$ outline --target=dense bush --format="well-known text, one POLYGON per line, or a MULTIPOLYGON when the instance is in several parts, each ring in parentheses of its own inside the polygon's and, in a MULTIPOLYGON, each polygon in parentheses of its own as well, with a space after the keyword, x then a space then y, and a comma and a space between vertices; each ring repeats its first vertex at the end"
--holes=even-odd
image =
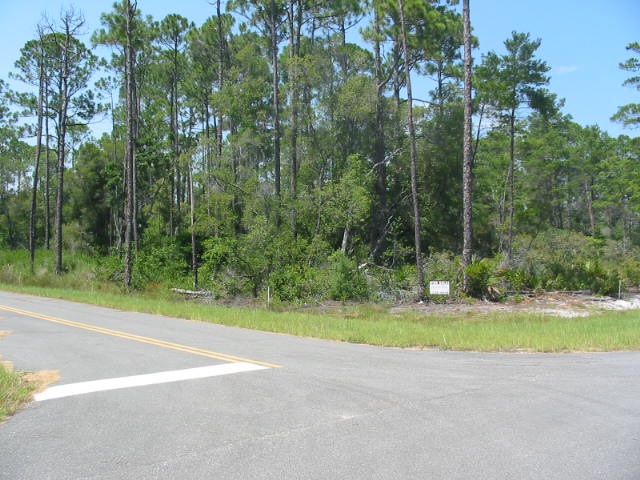
POLYGON ((437 252, 435 251, 431 251, 429 257, 424 262, 424 269, 425 279, 427 282, 431 280, 448 280, 456 284, 461 283, 461 258, 448 251, 437 252))
POLYGON ((295 265, 286 265, 273 271, 269 277, 269 285, 272 290, 272 295, 280 301, 293 303, 316 299, 326 298, 328 292, 327 291, 326 273, 320 269, 304 264, 299 264, 295 265))
POLYGON ((141 250, 136 253, 133 268, 133 281, 134 285, 137 289, 141 289, 150 284, 159 284, 174 287, 178 287, 189 286, 191 279, 189 266, 177 245, 170 243, 166 245, 141 250))
POLYGON ((466 272, 469 278, 469 294, 474 297, 483 297, 487 295, 490 286, 489 281, 494 272, 494 266, 490 259, 476 259, 467 267, 466 272))
POLYGON ((640 288, 640 247, 627 245, 626 242, 621 241, 609 243, 603 257, 602 262, 605 268, 616 272, 624 288, 640 288))
MULTIPOLYGON (((264 225, 259 225, 245 236, 227 237, 212 237, 204 241, 199 272, 199 287, 211 291, 215 298, 242 297, 266 297, 268 288, 274 300, 287 303, 316 302, 324 299, 347 300, 406 301, 415 299, 417 290, 416 269, 413 264, 400 264, 394 268, 369 263, 360 265, 354 257, 338 250, 331 253, 327 243, 293 239, 288 231, 274 236, 264 225)), ((518 236, 514 244, 512 261, 508 263, 500 254, 492 258, 475 258, 466 271, 470 281, 470 295, 479 298, 500 299, 503 295, 529 290, 584 290, 603 295, 616 295, 620 287, 624 292, 640 285, 640 248, 562 230, 548 230, 535 235, 518 236)), ((85 289, 120 289, 123 281, 123 259, 117 251, 107 256, 93 256, 65 250, 63 275, 54 274, 54 251, 38 250, 32 272, 27 250, 0 250, 0 283, 85 289)), ((134 287, 139 290, 167 290, 171 287, 191 288, 193 280, 189 263, 189 252, 185 251, 184 242, 157 237, 144 243, 134 259, 134 287)), ((451 295, 445 299, 461 295, 462 276, 461 259, 452 252, 432 252, 424 261, 425 281, 444 280, 451 282, 451 295)))
POLYGON ((376 300, 387 302, 394 302, 415 299, 417 290, 416 269, 416 265, 404 265, 397 268, 378 267, 369 265, 366 271, 373 294, 376 300))
MULTIPOLYGON (((587 290, 597 294, 612 294, 618 291, 619 281, 622 277, 620 267, 634 262, 628 262, 619 257, 606 259, 603 252, 610 251, 601 240, 575 232, 551 229, 534 236, 522 236, 517 239, 514 248, 514 261, 504 273, 504 277, 509 283, 512 289, 528 288, 546 290, 587 290)), ((628 272, 628 268, 624 266, 623 271, 628 272)))
POLYGON ((365 276, 355 260, 350 258, 341 251, 337 251, 329 257, 331 274, 330 281, 329 294, 332 299, 341 301, 350 300, 363 300, 369 298, 369 288, 365 276))

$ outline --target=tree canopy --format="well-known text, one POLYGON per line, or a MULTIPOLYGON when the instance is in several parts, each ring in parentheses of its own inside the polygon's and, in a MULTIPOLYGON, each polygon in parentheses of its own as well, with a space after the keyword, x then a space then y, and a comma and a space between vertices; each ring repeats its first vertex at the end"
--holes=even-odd
MULTIPOLYGON (((177 13, 158 20, 144 14, 132 0, 121 0, 101 16, 102 25, 86 46, 76 33, 82 17, 70 10, 55 24, 40 23, 40 36, 24 44, 11 76, 23 82, 24 90, 10 91, 0 80, 0 248, 49 248, 49 233, 55 225, 58 273, 64 273, 63 248, 117 260, 107 276, 134 289, 153 283, 208 289, 221 296, 270 294, 287 301, 333 296, 338 299, 393 296, 412 289, 422 298, 423 281, 452 279, 458 291, 487 296, 489 283, 498 283, 503 290, 546 288, 611 288, 616 279, 637 286, 640 245, 640 139, 628 136, 613 138, 598 127, 576 124, 549 87, 549 66, 537 53, 543 40, 515 30, 502 49, 472 60, 472 49, 479 42, 453 2, 396 0, 310 2, 285 0, 211 2, 212 15, 199 26, 177 13), (97 139, 87 124, 98 114, 108 116, 110 128, 97 139), (543 237, 554 247, 554 255, 536 246, 543 237)), ((619 65, 631 74, 625 84, 640 90, 638 42, 627 47, 635 56, 619 65)), ((622 106, 613 117, 630 127, 638 125, 638 104, 622 106)))

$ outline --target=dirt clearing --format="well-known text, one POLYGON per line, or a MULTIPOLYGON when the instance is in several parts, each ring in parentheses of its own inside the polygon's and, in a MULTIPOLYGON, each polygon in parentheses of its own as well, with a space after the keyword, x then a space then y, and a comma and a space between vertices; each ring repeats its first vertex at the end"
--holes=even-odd
POLYGON ((588 294, 578 293, 552 292, 538 295, 531 295, 509 300, 502 302, 494 302, 478 300, 471 300, 467 302, 455 303, 444 302, 440 303, 432 302, 413 304, 403 304, 392 307, 390 312, 399 312, 412 310, 427 314, 478 314, 500 312, 527 312, 567 317, 575 317, 586 316, 599 311, 610 310, 625 310, 640 309, 640 293, 626 294, 622 299, 595 296, 588 294))

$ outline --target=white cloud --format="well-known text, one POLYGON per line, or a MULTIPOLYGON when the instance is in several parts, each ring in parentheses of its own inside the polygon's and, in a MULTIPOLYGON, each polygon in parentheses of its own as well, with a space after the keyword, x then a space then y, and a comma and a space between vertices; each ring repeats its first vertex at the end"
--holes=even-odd
POLYGON ((552 68, 551 73, 554 74, 560 75, 564 75, 575 72, 576 71, 580 68, 576 65, 561 65, 556 67, 552 68))

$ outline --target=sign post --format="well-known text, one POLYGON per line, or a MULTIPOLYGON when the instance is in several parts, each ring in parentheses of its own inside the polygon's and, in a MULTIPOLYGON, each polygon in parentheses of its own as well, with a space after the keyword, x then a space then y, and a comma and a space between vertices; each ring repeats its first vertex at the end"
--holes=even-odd
POLYGON ((430 295, 450 295, 450 281, 429 281, 429 287, 430 295))

